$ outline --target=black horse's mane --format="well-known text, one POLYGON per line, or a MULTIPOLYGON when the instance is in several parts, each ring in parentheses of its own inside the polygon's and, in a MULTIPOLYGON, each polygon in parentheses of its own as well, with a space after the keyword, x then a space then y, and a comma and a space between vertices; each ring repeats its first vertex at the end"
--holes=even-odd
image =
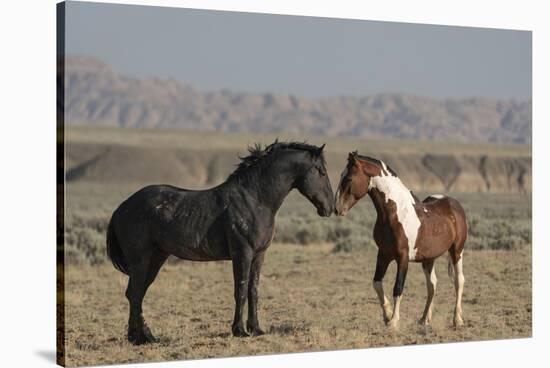
POLYGON ((261 144, 257 143, 247 148, 249 155, 245 156, 239 156, 240 162, 234 172, 229 175, 228 180, 233 179, 238 179, 244 176, 251 168, 267 164, 274 155, 273 154, 280 151, 290 149, 307 151, 311 153, 315 153, 319 152, 319 147, 303 142, 290 141, 286 142, 279 142, 278 139, 271 144, 263 146, 261 144))

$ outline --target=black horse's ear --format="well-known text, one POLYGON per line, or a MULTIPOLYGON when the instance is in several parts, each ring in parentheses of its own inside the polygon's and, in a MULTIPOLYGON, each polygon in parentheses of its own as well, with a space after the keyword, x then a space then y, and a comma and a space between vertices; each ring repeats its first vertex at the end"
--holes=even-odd
POLYGON ((323 144, 323 145, 318 148, 317 153, 318 155, 322 155, 320 154, 322 153, 324 148, 326 145, 326 143, 323 144))

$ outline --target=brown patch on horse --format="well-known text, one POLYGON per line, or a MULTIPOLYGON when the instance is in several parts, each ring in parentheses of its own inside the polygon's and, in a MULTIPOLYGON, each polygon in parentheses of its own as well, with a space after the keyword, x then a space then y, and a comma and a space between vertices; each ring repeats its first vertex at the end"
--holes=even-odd
POLYGON ((452 252, 453 261, 456 263, 462 251, 464 242, 466 238, 466 231, 465 216, 461 207, 455 199, 448 197, 437 199, 432 197, 428 197, 421 203, 417 205, 417 214, 421 223, 417 238, 417 260, 420 261, 436 258, 448 251, 452 252), (456 242, 457 246, 453 247, 456 242))
POLYGON ((386 201, 385 194, 374 187, 369 193, 372 199, 375 204, 375 208, 377 212, 377 220, 373 232, 374 239, 380 251, 392 259, 397 259, 400 254, 408 254, 408 249, 409 245, 402 225, 398 220, 396 215, 397 211, 397 206, 395 202, 391 200, 386 201))

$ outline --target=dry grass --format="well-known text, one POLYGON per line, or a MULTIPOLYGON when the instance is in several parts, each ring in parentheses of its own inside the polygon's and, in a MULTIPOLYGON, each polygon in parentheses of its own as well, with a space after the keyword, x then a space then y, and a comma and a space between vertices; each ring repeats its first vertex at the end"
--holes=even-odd
MULTIPOLYGON (((466 247, 464 268, 466 279, 463 308, 465 327, 457 331, 452 326, 454 291, 446 271, 446 257, 436 263, 439 280, 432 326, 424 328, 416 323, 424 308, 426 288, 420 265, 411 265, 401 308, 401 325, 398 331, 387 330, 382 321, 381 313, 371 282, 375 265, 375 247, 337 253, 331 252, 335 244, 312 244, 306 245, 274 244, 267 254, 260 287, 259 319, 267 335, 254 338, 233 338, 230 333, 234 304, 231 266, 229 262, 202 263, 171 262, 164 266, 145 298, 144 316, 160 343, 138 347, 129 344, 125 338, 128 307, 124 294, 127 278, 104 262, 104 231, 111 213, 122 200, 144 185, 143 183, 71 182, 66 187, 66 259, 71 261, 66 267, 65 302, 66 364, 70 366, 115 363, 156 361, 296 352, 523 337, 532 336, 531 289, 531 194, 453 194, 464 206, 469 217, 477 221, 466 247), (521 235, 524 242, 508 251, 471 251, 475 244, 487 245, 490 240, 521 235), (98 265, 89 264, 97 259, 98 265)), ((275 135, 256 135, 199 133, 82 127, 67 129, 68 142, 113 143, 142 147, 182 147, 199 150, 209 147, 244 150, 246 144, 272 141, 275 135)), ((305 221, 310 232, 319 236, 312 243, 332 240, 318 235, 329 229, 349 229, 355 238, 370 239, 375 213, 369 200, 360 204, 345 218, 320 219, 307 201, 295 193, 285 201, 277 217, 278 241, 294 242, 292 235, 301 229, 298 219, 305 221)), ((530 156, 531 145, 477 145, 411 141, 371 140, 310 137, 311 142, 328 142, 331 151, 346 154, 351 147, 364 147, 373 152, 476 154, 530 156)), ((386 293, 390 295, 395 275, 395 265, 391 265, 385 281, 386 293)))
MULTIPOLYGON (((97 266, 69 265, 66 270, 66 363, 71 366, 113 363, 154 361, 358 348, 381 346, 528 337, 532 334, 531 249, 513 251, 466 251, 464 265, 466 280, 463 306, 465 325, 461 330, 452 329, 453 287, 446 273, 446 257, 441 258, 436 264, 439 280, 435 301, 434 319, 431 328, 415 324, 422 312, 425 300, 424 276, 419 265, 411 265, 402 304, 400 329, 396 332, 385 329, 375 294, 371 287, 375 258, 375 249, 350 253, 331 253, 332 244, 309 246, 274 244, 268 252, 261 279, 259 316, 261 325, 268 334, 254 338, 235 338, 230 335, 233 307, 231 263, 227 262, 204 263, 172 262, 164 266, 145 298, 144 314, 154 334, 160 339, 159 343, 139 347, 131 346, 125 338, 128 305, 124 296, 126 277, 107 264, 97 266)), ((385 281, 386 292, 391 291, 396 265, 391 265, 385 281)))

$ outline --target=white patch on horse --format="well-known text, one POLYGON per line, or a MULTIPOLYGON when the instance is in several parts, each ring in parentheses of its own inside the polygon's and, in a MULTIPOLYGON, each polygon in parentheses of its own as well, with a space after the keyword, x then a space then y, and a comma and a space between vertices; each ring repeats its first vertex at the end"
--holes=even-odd
POLYGON ((441 199, 445 197, 445 195, 441 194, 433 194, 429 196, 430 198, 441 199))
MULTIPOLYGON (((411 193, 397 176, 386 175, 382 172, 380 176, 371 177, 368 190, 375 188, 384 193, 386 203, 391 199, 396 205, 397 217, 403 228, 408 242, 409 252, 409 259, 414 260, 416 256, 416 241, 420 224, 421 224, 414 207, 415 200, 411 193)), ((386 167, 382 161, 382 167, 386 167)))
POLYGON ((383 161, 380 161, 382 166, 384 176, 385 175, 389 175, 389 171, 386 165, 383 161))

